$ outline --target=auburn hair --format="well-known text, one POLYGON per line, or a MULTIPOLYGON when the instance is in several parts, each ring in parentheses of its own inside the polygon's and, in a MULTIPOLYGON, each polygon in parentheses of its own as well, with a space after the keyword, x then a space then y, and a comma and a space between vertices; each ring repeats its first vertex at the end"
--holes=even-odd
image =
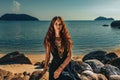
POLYGON ((57 19, 59 19, 61 21, 62 27, 61 31, 60 32, 60 36, 62 39, 63 44, 64 42, 64 46, 66 46, 68 51, 72 48, 72 41, 69 33, 67 27, 66 29, 66 25, 62 17, 58 16, 55 16, 52 20, 50 24, 49 28, 44 39, 44 43, 45 49, 49 43, 50 47, 51 52, 54 48, 55 46, 55 35, 54 24, 57 19))

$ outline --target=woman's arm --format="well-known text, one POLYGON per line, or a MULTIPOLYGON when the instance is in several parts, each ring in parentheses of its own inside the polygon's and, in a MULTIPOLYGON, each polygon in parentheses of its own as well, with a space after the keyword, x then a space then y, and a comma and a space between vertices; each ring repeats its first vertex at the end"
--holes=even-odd
POLYGON ((47 71, 50 58, 50 47, 49 43, 46 47, 46 53, 45 60, 45 64, 43 70, 43 74, 47 71))
POLYGON ((72 49, 70 49, 69 53, 68 51, 67 57, 64 61, 59 67, 60 68, 63 70, 69 63, 71 60, 72 53, 72 49))
POLYGON ((68 53, 67 58, 65 60, 58 68, 54 73, 54 78, 57 79, 60 75, 64 68, 68 65, 71 60, 72 52, 72 48, 68 53))

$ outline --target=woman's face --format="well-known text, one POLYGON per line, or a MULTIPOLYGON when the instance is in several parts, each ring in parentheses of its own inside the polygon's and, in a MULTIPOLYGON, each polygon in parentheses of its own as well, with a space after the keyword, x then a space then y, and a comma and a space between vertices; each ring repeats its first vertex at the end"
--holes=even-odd
POLYGON ((57 31, 60 32, 62 28, 62 23, 60 19, 57 19, 54 24, 54 28, 56 32, 57 31))

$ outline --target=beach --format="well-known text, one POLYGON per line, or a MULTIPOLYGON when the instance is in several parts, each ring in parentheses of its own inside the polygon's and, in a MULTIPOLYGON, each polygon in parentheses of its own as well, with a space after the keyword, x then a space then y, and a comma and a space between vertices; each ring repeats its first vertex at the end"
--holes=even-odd
MULTIPOLYGON (((29 58, 32 63, 33 64, 12 64, 4 65, 0 65, 0 69, 6 70, 11 72, 14 73, 24 73, 22 72, 26 71, 30 73, 33 73, 31 72, 35 71, 35 66, 33 65, 37 62, 42 62, 44 60, 45 54, 36 54, 32 53, 34 54, 25 54, 25 56, 29 58), (14 68, 14 69, 13 70, 13 68, 14 68)), ((0 54, 0 57, 4 56, 6 54, 0 54)))
MULTIPOLYGON (((26 53, 25 56, 29 58, 32 63, 31 65, 29 64, 16 64, 2 65, 1 64, 0 69, 3 69, 9 71, 13 73, 21 73, 25 71, 32 73, 34 70, 35 72, 35 68, 34 64, 38 62, 43 62, 41 61, 45 60, 45 53, 35 54, 34 53, 32 54, 26 53), (14 69, 13 70, 13 68, 14 68, 14 69)), ((82 55, 74 55, 73 58, 82 58, 82 55)), ((4 56, 6 54, 0 54, 0 58, 4 56)))
MULTIPOLYGON (((25 72, 32 74, 32 72, 37 71, 42 71, 42 69, 36 69, 36 66, 34 64, 38 62, 43 62, 41 61, 45 60, 45 53, 36 54, 34 53, 31 54, 30 52, 30 54, 28 53, 23 54, 33 63, 31 64, 10 64, 0 65, 0 69, 12 72, 14 76, 14 74, 19 74, 25 72)), ((80 54, 78 55, 73 55, 72 58, 75 59, 82 59, 83 56, 80 54)), ((46 73, 43 77, 42 76, 43 80, 45 79, 46 80, 48 79, 48 72, 46 72, 46 73)), ((2 54, 1 52, 0 57, 0 58, 6 55, 7 54, 2 54)))
MULTIPOLYGON (((44 60, 45 56, 45 54, 44 53, 36 54, 32 53, 34 54, 25 53, 27 54, 23 54, 27 57, 28 57, 28 60, 29 58, 32 63, 33 64, 10 64, 0 65, 0 69, 12 72, 14 76, 14 74, 20 74, 24 72, 26 72, 32 74, 32 72, 37 71, 42 71, 42 69, 34 69, 37 67, 33 65, 37 62, 42 62, 44 60)), ((46 78, 47 80, 48 76, 48 71, 43 77, 44 80, 46 78)), ((0 58, 4 56, 6 54, 0 54, 0 58)))
MULTIPOLYGON (((28 57, 28 60, 29 58, 32 63, 33 64, 10 64, 0 65, 0 69, 12 72, 13 74, 17 74, 25 72, 32 74, 32 72, 37 71, 42 71, 42 69, 34 69, 37 67, 33 65, 38 62, 43 62, 41 61, 45 60, 45 53, 36 54, 32 53, 34 54, 25 53, 24 55, 27 57, 28 57)), ((76 54, 78 55, 74 55, 73 54, 72 59, 77 60, 81 60, 82 59, 84 55, 82 54, 76 54)), ((115 52, 120 58, 120 49, 116 49, 113 51, 109 51, 111 52, 115 52)), ((46 80, 47 80, 48 76, 48 72, 42 77, 46 80)), ((6 54, 0 54, 0 58, 4 56, 6 54)))

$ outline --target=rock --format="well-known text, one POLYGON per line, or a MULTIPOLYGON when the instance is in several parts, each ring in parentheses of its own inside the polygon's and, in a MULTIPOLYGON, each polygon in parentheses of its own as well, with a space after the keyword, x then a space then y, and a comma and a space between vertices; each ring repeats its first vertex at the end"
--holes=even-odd
POLYGON ((30 60, 26 57, 25 56, 25 55, 20 53, 17 51, 15 52, 9 53, 1 58, 0 59, 0 64, 32 64, 30 60))
POLYGON ((75 69, 80 75, 83 71, 88 70, 93 71, 90 65, 84 62, 82 62, 74 61, 75 65, 75 69))
POLYGON ((30 74, 25 71, 23 73, 23 79, 25 80, 29 80, 30 76, 30 74))
POLYGON ((87 60, 93 59, 97 59, 102 62, 103 62, 104 58, 107 53, 106 51, 92 51, 94 52, 90 52, 90 53, 85 55, 82 60, 84 61, 87 60))
POLYGON ((8 77, 9 77, 13 76, 11 72, 4 70, 0 69, 0 78, 3 80, 7 78, 8 77))
POLYGON ((23 74, 24 76, 28 75, 26 71, 24 71, 23 74))
POLYGON ((15 76, 19 77, 22 77, 22 73, 19 73, 15 76))
POLYGON ((10 80, 14 77, 12 76, 7 76, 3 78, 5 79, 3 80, 10 80))
POLYGON ((93 72, 98 73, 100 72, 102 66, 103 67, 105 65, 98 60, 94 59, 91 60, 86 60, 85 63, 89 64, 93 70, 93 72))
POLYGON ((98 76, 98 80, 109 80, 102 74, 97 74, 98 76))
POLYGON ((117 53, 112 52, 110 53, 105 55, 104 59, 101 61, 105 64, 111 63, 109 62, 111 61, 118 57, 116 54, 117 53))
POLYGON ((103 24, 102 26, 106 27, 110 26, 108 24, 103 24))
POLYGON ((120 20, 116 21, 114 21, 111 23, 111 27, 114 28, 120 28, 120 20))
POLYGON ((104 67, 102 67, 100 72, 105 75, 109 80, 110 76, 115 75, 120 75, 120 69, 116 67, 109 64, 105 65, 104 67))
POLYGON ((98 78, 97 74, 94 73, 94 72, 86 70, 87 71, 83 71, 81 74, 80 79, 83 80, 98 80, 98 78))
POLYGON ((27 76, 21 77, 25 80, 29 80, 30 76, 26 75, 27 76))
POLYGON ((30 79, 28 80, 40 80, 38 79, 42 78, 43 74, 42 76, 42 71, 34 71, 30 77, 30 79))
POLYGON ((25 80, 21 77, 14 77, 10 80, 25 80))
POLYGON ((120 57, 117 57, 119 58, 115 58, 114 60, 111 60, 110 64, 120 69, 120 57))
POLYGON ((45 64, 45 63, 44 59, 42 62, 37 62, 33 65, 35 66, 39 66, 35 68, 37 69, 40 68, 43 68, 45 64))
POLYGON ((111 75, 109 78, 109 80, 120 80, 120 75, 111 75))

